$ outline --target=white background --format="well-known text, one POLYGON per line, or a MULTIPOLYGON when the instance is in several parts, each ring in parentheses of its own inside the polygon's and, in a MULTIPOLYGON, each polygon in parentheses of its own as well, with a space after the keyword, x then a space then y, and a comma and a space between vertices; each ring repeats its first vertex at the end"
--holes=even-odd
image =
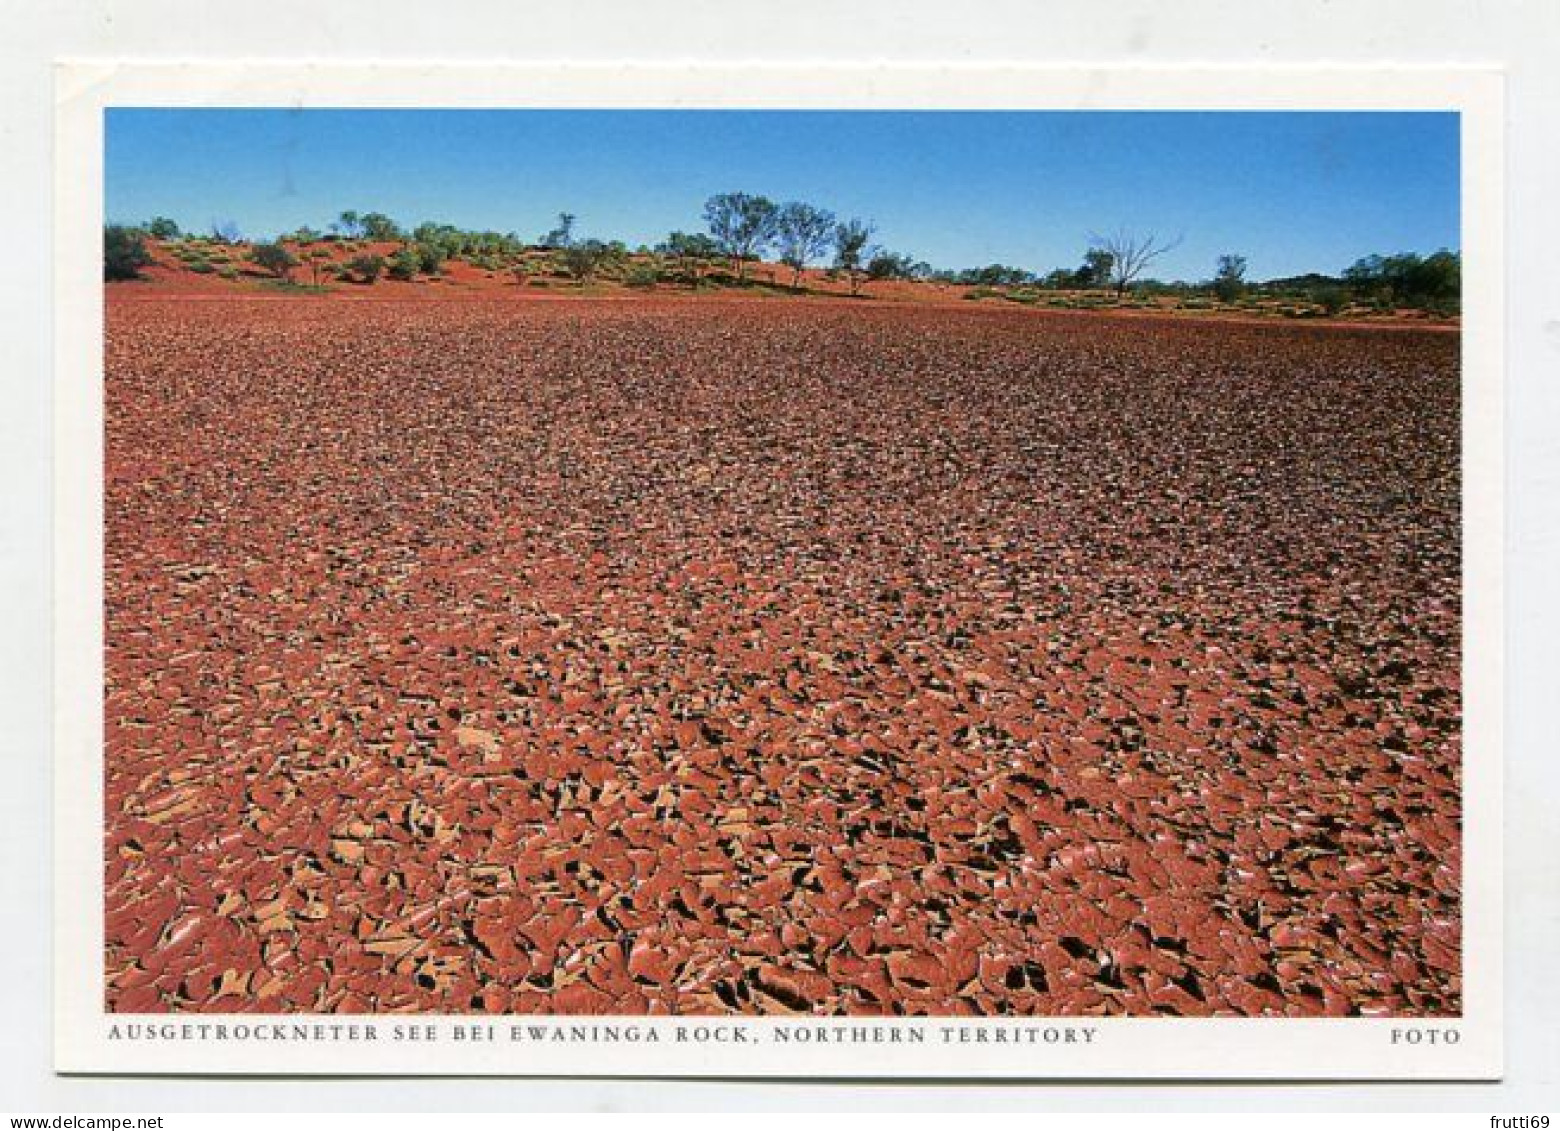
POLYGON ((1497 3, 1380 0, 1369 4, 1122 0, 1100 3, 789 2, 769 4, 614 2, 572 12, 563 6, 468 1, 460 5, 348 1, 250 3, 76 0, 67 12, 0 0, 0 146, 9 201, 0 269, 0 390, 0 508, 0 746, 8 772, 0 792, 0 963, 6 1016, 0 1023, 0 1109, 66 1111, 566 1107, 884 1107, 1381 1108, 1521 1112, 1555 1107, 1560 1007, 1552 966, 1560 950, 1555 763, 1549 745, 1548 702, 1560 685, 1550 641, 1560 635, 1555 599, 1542 582, 1560 534, 1560 396, 1550 375, 1560 371, 1560 283, 1551 260, 1560 243, 1560 168, 1553 145, 1560 137, 1560 9, 1550 0, 1497 3), (170 1081, 59 1079, 49 1074, 48 644, 50 59, 64 57, 533 61, 956 61, 1167 63, 1495 63, 1508 68, 1508 457, 1507 1082, 1500 1086, 1090 1087, 933 1088, 566 1081, 170 1081))

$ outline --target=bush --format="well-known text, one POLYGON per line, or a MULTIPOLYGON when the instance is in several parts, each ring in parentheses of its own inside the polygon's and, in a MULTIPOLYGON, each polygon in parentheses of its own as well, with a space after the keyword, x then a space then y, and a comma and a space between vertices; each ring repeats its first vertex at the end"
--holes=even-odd
POLYGON ((1350 303, 1350 295, 1343 287, 1331 287, 1318 290, 1312 297, 1325 313, 1330 316, 1340 314, 1350 303))
POLYGON ((278 279, 290 280, 292 270, 299 265, 299 260, 293 253, 279 242, 256 244, 249 253, 249 260, 278 279))
POLYGON ((414 279, 420 270, 421 261, 419 256, 411 247, 403 247, 390 258, 388 270, 392 278, 402 281, 410 281, 414 279))
POLYGON ((563 250, 561 255, 563 268, 572 278, 583 284, 590 281, 605 269, 620 261, 623 257, 621 250, 615 246, 593 239, 575 243, 563 250))
POLYGON ((662 281, 661 272, 655 265, 640 263, 631 266, 625 276, 624 281, 627 286, 637 288, 652 288, 662 281))
POLYGON ((111 280, 122 280, 138 278, 142 268, 151 265, 153 260, 145 245, 144 235, 139 230, 120 225, 107 225, 104 230, 104 278, 111 280))
POLYGON ((446 258, 446 254, 442 248, 432 243, 421 243, 414 245, 413 250, 417 260, 418 270, 425 274, 433 275, 440 274, 443 270, 446 258))
POLYGON ((360 255, 348 261, 344 266, 345 275, 355 282, 365 285, 372 285, 386 270, 386 262, 383 257, 376 255, 360 255))

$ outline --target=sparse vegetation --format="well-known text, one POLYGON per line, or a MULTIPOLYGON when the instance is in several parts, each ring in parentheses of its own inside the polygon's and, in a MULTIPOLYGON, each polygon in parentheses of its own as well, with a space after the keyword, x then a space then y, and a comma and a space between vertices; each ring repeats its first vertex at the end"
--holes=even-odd
POLYGON ((1043 274, 1002 262, 958 270, 938 269, 907 254, 873 246, 874 225, 858 219, 838 221, 828 209, 797 200, 778 205, 758 193, 734 192, 712 195, 703 206, 708 232, 675 231, 653 249, 642 245, 632 252, 621 242, 578 238, 576 214, 563 212, 536 245, 526 245, 512 232, 466 230, 444 222, 424 221, 408 231, 386 213, 344 210, 323 233, 306 225, 245 250, 232 221, 214 221, 209 235, 186 234, 172 218, 156 217, 139 228, 113 224, 105 228, 105 278, 132 278, 153 261, 147 240, 155 240, 190 272, 239 279, 243 272, 226 270, 230 246, 275 278, 289 282, 293 268, 306 264, 314 288, 334 277, 369 285, 384 275, 402 281, 444 274, 453 260, 492 277, 507 275, 519 286, 543 287, 562 277, 584 286, 603 280, 643 290, 675 282, 694 288, 783 285, 775 267, 753 271, 768 253, 789 272, 788 290, 800 293, 804 273, 832 251, 822 287, 860 297, 869 281, 926 282, 930 296, 956 286, 973 302, 989 298, 1062 309, 1124 308, 1241 313, 1274 317, 1385 316, 1414 311, 1445 319, 1460 311, 1460 257, 1453 251, 1364 256, 1338 276, 1315 274, 1251 282, 1244 255, 1220 255, 1212 278, 1195 283, 1146 277, 1147 268, 1181 243, 1123 229, 1108 237, 1094 237, 1078 268, 1057 268, 1043 274), (402 246, 388 254, 382 244, 397 241, 402 246), (136 262, 136 238, 144 258, 136 262))

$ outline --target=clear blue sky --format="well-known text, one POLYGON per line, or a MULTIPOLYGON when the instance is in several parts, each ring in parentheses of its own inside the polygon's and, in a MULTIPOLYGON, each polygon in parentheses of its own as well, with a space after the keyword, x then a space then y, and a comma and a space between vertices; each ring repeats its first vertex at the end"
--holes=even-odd
POLYGON ((234 221, 246 236, 267 236, 305 224, 321 229, 343 209, 385 212, 407 225, 429 219, 537 238, 563 209, 578 214, 580 234, 653 245, 673 229, 700 230, 702 201, 713 193, 737 190, 811 202, 876 222, 880 243, 946 268, 1000 261, 1039 271, 1078 264, 1091 236, 1123 226, 1185 239, 1149 272, 1160 278, 1206 279, 1221 252, 1246 254, 1254 280, 1315 270, 1334 274, 1365 254, 1459 248, 1458 122, 1447 113, 585 111, 113 109, 107 117, 107 214, 112 220, 139 221, 161 214, 202 232, 216 219, 234 221))

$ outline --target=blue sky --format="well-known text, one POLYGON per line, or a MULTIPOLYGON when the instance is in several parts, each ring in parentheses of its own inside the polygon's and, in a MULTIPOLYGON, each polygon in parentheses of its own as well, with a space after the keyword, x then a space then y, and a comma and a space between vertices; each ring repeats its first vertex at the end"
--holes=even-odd
POLYGON ((385 212, 407 225, 429 219, 537 238, 563 209, 577 213, 580 234, 653 245, 672 229, 699 230, 702 201, 715 192, 741 190, 814 203, 876 223, 879 243, 945 268, 1000 261, 1039 271, 1078 264, 1092 234, 1127 228, 1185 238, 1149 272, 1161 278, 1206 279, 1221 252, 1246 254, 1253 279, 1316 271, 1336 273, 1364 254, 1459 248, 1458 118, 1446 113, 587 111, 116 109, 107 112, 107 214, 111 220, 140 221, 163 214, 196 231, 230 219, 248 236, 268 236, 306 223, 321 229, 343 209, 385 212))

